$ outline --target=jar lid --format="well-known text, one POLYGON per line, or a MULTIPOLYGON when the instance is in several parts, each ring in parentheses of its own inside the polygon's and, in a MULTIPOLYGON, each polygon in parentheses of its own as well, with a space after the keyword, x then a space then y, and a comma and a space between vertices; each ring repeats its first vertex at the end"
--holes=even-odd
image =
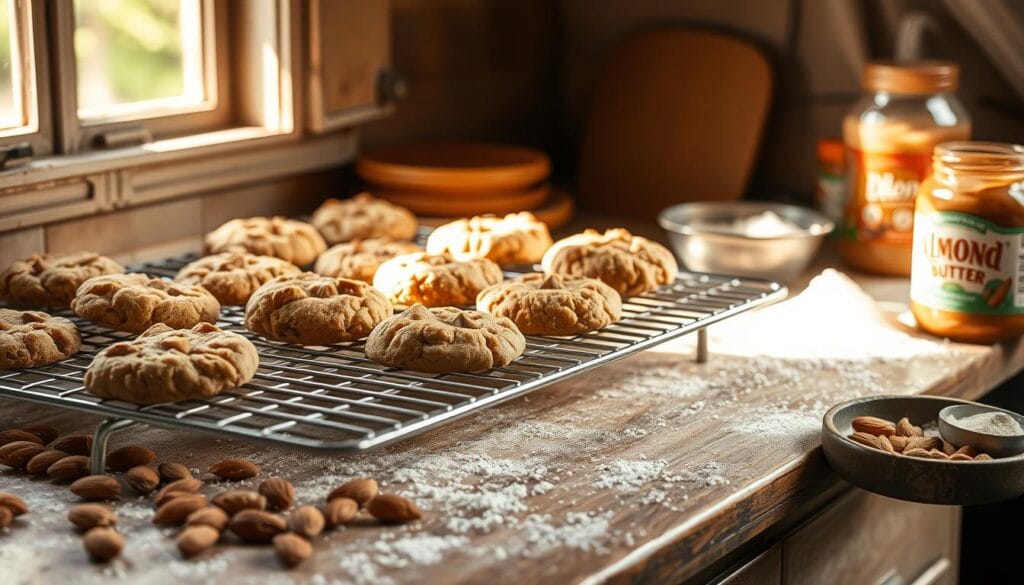
POLYGON ((907 94, 926 94, 953 91, 958 87, 959 75, 959 67, 955 63, 943 61, 875 61, 867 63, 863 70, 861 82, 863 89, 907 94))

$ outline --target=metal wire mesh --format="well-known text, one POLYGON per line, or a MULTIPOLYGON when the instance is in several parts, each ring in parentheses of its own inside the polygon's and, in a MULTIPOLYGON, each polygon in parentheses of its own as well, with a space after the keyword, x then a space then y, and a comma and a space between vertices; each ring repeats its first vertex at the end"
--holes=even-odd
MULTIPOLYGON (((86 369, 97 352, 113 342, 134 338, 132 334, 112 331, 81 319, 68 311, 57 313, 76 321, 82 336, 82 351, 65 360, 42 368, 0 372, 0 395, 70 408, 170 428, 188 429, 333 453, 355 452, 390 443, 665 341, 692 332, 752 308, 784 297, 787 289, 775 283, 722 276, 680 273, 675 283, 645 295, 624 300, 624 319, 600 331, 569 337, 528 336, 525 354, 508 366, 477 373, 424 374, 380 365, 365 357, 362 341, 326 347, 296 346, 267 341, 243 329, 244 308, 224 307, 218 325, 246 336, 257 346, 262 360, 258 372, 250 383, 208 399, 144 406, 98 398, 85 392, 82 381, 86 369)), ((135 271, 170 277, 196 256, 185 256, 134 267, 135 271)))

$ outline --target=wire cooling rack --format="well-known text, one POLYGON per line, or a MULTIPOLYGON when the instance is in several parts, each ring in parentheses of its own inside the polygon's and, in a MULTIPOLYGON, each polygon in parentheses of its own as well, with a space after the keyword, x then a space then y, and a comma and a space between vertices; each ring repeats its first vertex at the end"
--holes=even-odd
MULTIPOLYGON (((111 343, 135 337, 130 333, 116 332, 81 319, 68 311, 58 312, 80 326, 82 350, 66 360, 41 368, 0 372, 0 395, 109 416, 98 428, 94 440, 92 468, 102 471, 108 435, 136 423, 148 423, 163 427, 215 433, 236 438, 287 445, 308 450, 341 454, 352 453, 391 443, 674 338, 698 332, 698 361, 706 358, 706 327, 755 307, 781 299, 787 288, 774 282, 681 272, 676 282, 644 295, 625 299, 622 320, 599 331, 570 337, 528 336, 525 354, 507 366, 476 373, 424 374, 380 365, 365 357, 362 341, 326 347, 297 346, 266 341, 243 328, 244 308, 224 307, 218 325, 246 336, 257 346, 262 362, 252 382, 207 399, 143 406, 115 400, 102 400, 83 391, 83 375, 96 353, 111 343)), ((184 256, 132 267, 133 271, 168 277, 197 256, 184 256)))

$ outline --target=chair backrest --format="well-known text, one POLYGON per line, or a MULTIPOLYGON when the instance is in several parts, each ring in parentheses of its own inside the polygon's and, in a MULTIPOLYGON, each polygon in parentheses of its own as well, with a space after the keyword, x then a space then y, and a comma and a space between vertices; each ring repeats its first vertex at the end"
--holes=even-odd
POLYGON ((596 87, 587 120, 580 159, 579 201, 586 208, 652 219, 659 210, 676 202, 706 200, 734 200, 742 197, 756 159, 771 99, 773 80, 771 66, 759 48, 746 41, 716 32, 688 29, 659 29, 635 35, 616 48, 608 61, 596 87))

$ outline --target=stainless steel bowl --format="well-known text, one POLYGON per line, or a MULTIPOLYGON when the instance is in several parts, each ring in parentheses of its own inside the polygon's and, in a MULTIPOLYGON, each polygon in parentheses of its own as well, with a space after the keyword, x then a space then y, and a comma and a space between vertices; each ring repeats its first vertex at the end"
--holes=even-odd
POLYGON ((811 209, 784 204, 751 202, 704 202, 680 204, 668 207, 661 212, 658 219, 660 226, 666 230, 670 244, 686 268, 693 271, 744 276, 787 282, 799 276, 818 250, 825 236, 834 230, 834 224, 823 215, 811 209), (736 220, 760 214, 769 210, 800 229, 793 233, 777 237, 751 237, 729 231, 723 227, 736 220))

